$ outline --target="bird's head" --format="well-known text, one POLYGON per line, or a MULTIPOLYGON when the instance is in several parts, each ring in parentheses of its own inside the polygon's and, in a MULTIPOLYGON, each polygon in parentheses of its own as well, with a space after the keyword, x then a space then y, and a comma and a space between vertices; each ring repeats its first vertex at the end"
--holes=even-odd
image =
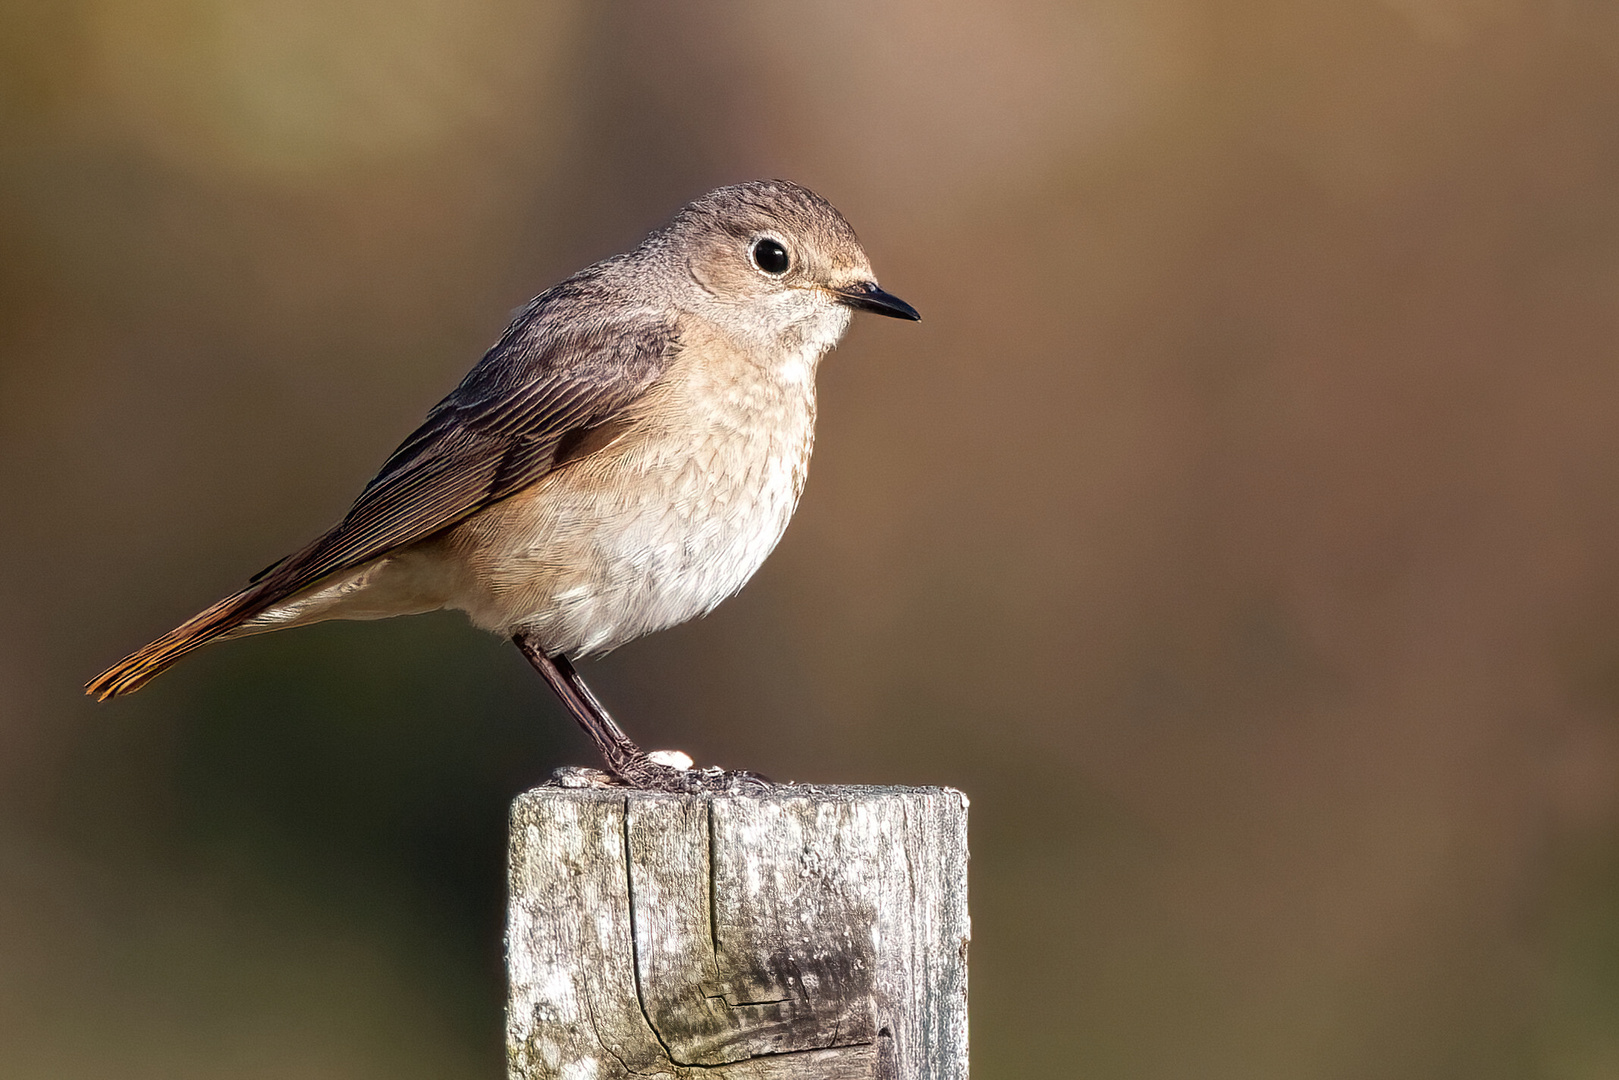
POLYGON ((764 180, 719 188, 683 207, 667 227, 649 239, 695 284, 702 313, 733 332, 769 340, 797 339, 826 348, 840 337, 854 309, 913 321, 921 318, 914 308, 879 287, 867 256, 852 228, 832 205, 806 188, 783 180, 764 180))

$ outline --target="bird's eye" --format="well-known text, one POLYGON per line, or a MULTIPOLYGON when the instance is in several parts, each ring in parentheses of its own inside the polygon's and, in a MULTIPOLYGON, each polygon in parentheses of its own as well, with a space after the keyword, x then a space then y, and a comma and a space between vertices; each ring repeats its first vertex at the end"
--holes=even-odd
POLYGON ((761 237, 754 242, 751 251, 753 262, 759 270, 772 276, 781 276, 787 272, 791 264, 791 256, 782 243, 770 237, 761 237))

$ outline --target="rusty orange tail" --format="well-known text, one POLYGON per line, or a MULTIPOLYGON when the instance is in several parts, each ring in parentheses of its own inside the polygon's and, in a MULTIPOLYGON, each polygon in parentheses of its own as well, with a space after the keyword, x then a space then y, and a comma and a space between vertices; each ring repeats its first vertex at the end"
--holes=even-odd
POLYGON ((103 672, 85 686, 85 692, 102 700, 134 692, 191 652, 225 635, 264 607, 259 589, 250 588, 216 603, 168 633, 138 650, 103 672))

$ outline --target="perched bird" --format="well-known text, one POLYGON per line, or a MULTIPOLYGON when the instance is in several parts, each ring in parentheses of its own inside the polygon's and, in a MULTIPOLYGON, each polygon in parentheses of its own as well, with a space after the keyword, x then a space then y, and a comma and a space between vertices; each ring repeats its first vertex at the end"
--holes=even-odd
POLYGON ((132 692, 183 657, 209 642, 335 619, 373 619, 449 608, 463 610, 476 626, 511 637, 597 745, 613 778, 631 786, 690 790, 714 776, 654 761, 623 734, 575 672, 571 662, 706 613, 745 584, 782 536, 803 487, 813 442, 817 363, 846 331, 853 309, 917 321, 916 309, 879 288, 856 234, 835 207, 800 185, 773 179, 720 188, 690 203, 633 250, 586 268, 533 299, 463 380, 385 462, 340 523, 217 603, 97 676, 85 689, 101 699, 132 692))

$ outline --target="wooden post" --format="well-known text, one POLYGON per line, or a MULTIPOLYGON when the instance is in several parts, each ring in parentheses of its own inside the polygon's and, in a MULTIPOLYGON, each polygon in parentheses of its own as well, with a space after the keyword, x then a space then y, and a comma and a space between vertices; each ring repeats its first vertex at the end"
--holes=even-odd
POLYGON ((510 1080, 660 1077, 688 1080, 967 1080, 966 797, 944 788, 786 786, 762 795, 670 795, 609 789, 537 788, 517 798, 512 815, 508 928, 508 1059, 510 1080))

